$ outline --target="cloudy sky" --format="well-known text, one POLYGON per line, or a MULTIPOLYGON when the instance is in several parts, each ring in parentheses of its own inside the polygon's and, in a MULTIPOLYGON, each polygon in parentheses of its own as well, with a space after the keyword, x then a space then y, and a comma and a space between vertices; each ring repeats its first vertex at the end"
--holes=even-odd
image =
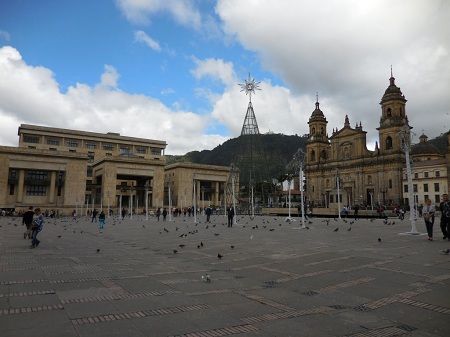
POLYGON ((168 143, 167 154, 181 154, 191 150, 210 149, 230 138, 240 134, 248 99, 238 85, 250 74, 261 82, 261 89, 252 100, 261 133, 307 134, 307 122, 314 107, 316 91, 328 122, 328 131, 343 126, 345 113, 349 115, 351 124, 361 121, 368 134, 368 148, 376 141, 380 114, 379 101, 388 84, 392 64, 396 81, 408 100, 407 113, 417 137, 423 132, 432 138, 450 129, 450 1, 428 0, 320 0, 173 0, 49 1, 0 1, 0 145, 18 145, 17 130, 20 122, 100 132, 119 132, 124 135, 164 140, 168 143))

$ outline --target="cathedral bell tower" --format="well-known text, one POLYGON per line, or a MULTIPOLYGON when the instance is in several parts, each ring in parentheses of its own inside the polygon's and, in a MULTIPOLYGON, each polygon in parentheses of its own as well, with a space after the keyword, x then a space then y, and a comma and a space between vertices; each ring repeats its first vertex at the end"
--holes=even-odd
POLYGON ((402 151, 399 133, 405 126, 409 126, 405 110, 405 105, 407 101, 401 91, 399 87, 396 86, 391 67, 391 72, 390 83, 383 96, 380 103, 382 111, 382 114, 380 120, 380 125, 377 129, 379 132, 380 153, 396 153, 402 151))
POLYGON ((319 107, 318 96, 315 105, 315 109, 312 113, 310 118, 308 122, 309 126, 309 134, 308 141, 306 147, 307 153, 307 157, 306 164, 314 164, 325 161, 328 157, 328 150, 329 144, 326 127, 328 123, 323 113, 319 107))

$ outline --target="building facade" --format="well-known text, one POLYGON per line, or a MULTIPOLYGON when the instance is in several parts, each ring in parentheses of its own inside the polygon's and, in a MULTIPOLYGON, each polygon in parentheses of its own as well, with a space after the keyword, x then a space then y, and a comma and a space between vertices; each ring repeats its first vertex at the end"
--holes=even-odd
POLYGON ((392 75, 389 81, 389 85, 381 99, 381 115, 378 130, 379 138, 373 151, 367 149, 366 140, 366 134, 360 122, 352 129, 348 116, 345 116, 344 126, 340 129, 332 129, 332 135, 328 137, 326 117, 320 109, 318 100, 309 121, 309 137, 306 148, 307 153, 305 170, 308 201, 315 206, 336 208, 339 200, 342 206, 347 205, 352 206, 357 205, 376 206, 376 204, 389 205, 399 204, 403 202, 402 187, 403 169, 405 165, 405 157, 402 146, 402 141, 399 135, 403 133, 409 136, 410 127, 406 113, 406 100, 400 89, 395 83, 395 79, 392 75), (339 197, 338 193, 337 182, 339 182, 339 197))
MULTIPOLYGON (((425 204, 425 199, 430 199, 435 205, 440 203, 442 194, 448 193, 448 177, 447 160, 445 154, 440 152, 436 147, 429 143, 426 135, 422 134, 420 137, 420 142, 414 146, 411 152, 412 164, 412 173, 413 189, 414 203, 419 206, 425 204)), ((405 204, 408 204, 408 186, 406 173, 404 169, 403 176, 403 196, 405 204)))
POLYGON ((31 206, 52 210, 67 214, 76 209, 84 213, 89 209, 108 209, 117 212, 122 208, 131 209, 135 212, 142 212, 148 204, 149 208, 163 207, 169 205, 167 187, 172 182, 173 207, 192 204, 193 200, 192 187, 194 181, 198 190, 197 195, 200 202, 217 205, 222 202, 224 188, 229 176, 230 168, 221 166, 201 165, 187 163, 170 165, 166 169, 164 152, 167 144, 163 141, 123 136, 116 133, 98 133, 22 124, 18 129, 19 147, 0 147, 0 208, 23 210, 31 206))

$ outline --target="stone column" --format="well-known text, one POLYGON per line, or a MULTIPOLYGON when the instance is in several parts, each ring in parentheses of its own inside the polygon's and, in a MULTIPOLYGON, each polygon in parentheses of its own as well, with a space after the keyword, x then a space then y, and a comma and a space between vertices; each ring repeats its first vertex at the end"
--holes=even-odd
POLYGON ((215 196, 214 200, 215 206, 218 206, 219 204, 219 191, 220 191, 219 187, 219 183, 218 181, 214 184, 216 185, 215 190, 215 196))
POLYGON ((18 185, 17 198, 17 202, 22 203, 23 201, 24 183, 24 175, 25 173, 23 169, 20 169, 19 172, 18 185))
POLYGON ((55 202, 55 188, 56 176, 56 172, 54 171, 51 172, 50 182, 49 199, 49 203, 51 204, 55 202))
MULTIPOLYGON (((196 195, 195 197, 197 201, 198 202, 200 203, 201 199, 201 197, 200 182, 198 179, 196 182, 196 195)), ((197 207, 199 207, 199 206, 197 203, 197 207)))

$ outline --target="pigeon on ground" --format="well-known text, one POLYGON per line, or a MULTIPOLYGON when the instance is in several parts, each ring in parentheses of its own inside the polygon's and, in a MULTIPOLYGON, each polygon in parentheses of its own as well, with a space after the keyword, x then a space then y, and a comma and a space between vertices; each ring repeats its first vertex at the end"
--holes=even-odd
POLYGON ((99 247, 98 249, 97 247, 96 252, 99 253, 100 251, 99 247))
POLYGON ((383 241, 382 240, 379 236, 378 241, 379 242, 383 241))
POLYGON ((346 230, 349 231, 353 230, 352 229, 352 227, 350 227, 346 230))
POLYGON ((219 258, 217 259, 222 259, 223 255, 222 256, 219 252, 217 256, 219 258))
POLYGON ((217 233, 214 233, 215 236, 219 236, 221 234, 217 233))
POLYGON ((177 254, 178 251, 175 249, 173 250, 173 254, 177 254))
POLYGON ((169 232, 164 226, 164 231, 168 233, 169 232))
POLYGON ((201 242, 200 245, 202 248, 204 246, 203 242, 201 242))
POLYGON ((233 249, 234 249, 234 245, 231 245, 230 248, 233 249))
POLYGON ((450 249, 446 249, 442 250, 442 253, 447 255, 450 254, 450 249))
POLYGON ((179 246, 180 248, 184 248, 185 246, 185 244, 180 244, 179 246))
POLYGON ((337 228, 332 231, 336 232, 340 229, 338 228, 337 228))
POLYGON ((58 238, 61 238, 61 235, 58 235, 58 238))
POLYGON ((275 230, 276 229, 272 228, 268 230, 271 231, 271 232, 275 230))

